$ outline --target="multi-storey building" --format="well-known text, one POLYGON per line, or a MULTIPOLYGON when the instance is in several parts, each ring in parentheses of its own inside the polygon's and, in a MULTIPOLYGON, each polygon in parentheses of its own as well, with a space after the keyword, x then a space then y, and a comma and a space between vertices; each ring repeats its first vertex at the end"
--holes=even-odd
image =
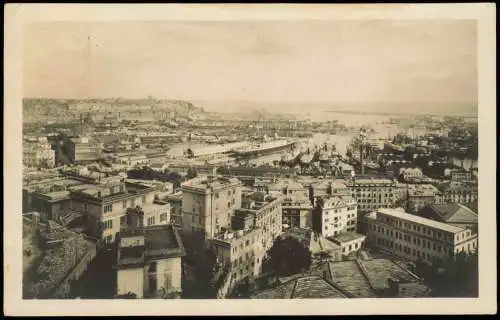
POLYGON ((358 211, 363 212, 369 212, 381 208, 389 208, 394 207, 397 203, 404 195, 404 189, 396 181, 383 178, 355 178, 347 183, 347 184, 352 193, 352 195, 357 202, 358 206, 358 211))
POLYGON ((453 181, 452 182, 439 185, 438 187, 441 192, 442 196, 442 203, 472 203, 478 200, 478 186, 473 184, 466 184, 453 181))
POLYGON ((220 233, 223 229, 230 225, 231 216, 235 209, 241 207, 241 183, 238 179, 208 176, 207 178, 196 178, 186 182, 181 186, 182 194, 182 229, 185 234, 202 233, 206 239, 212 238, 216 234, 220 233))
POLYGON ((457 203, 446 203, 448 204, 434 205, 429 205, 424 208, 419 214, 421 216, 430 219, 464 228, 470 229, 473 233, 477 233, 478 229, 478 217, 477 213, 470 208, 464 205, 457 203))
POLYGON ((121 233, 118 248, 117 263, 115 267, 117 271, 117 284, 116 295, 135 294, 137 298, 153 298, 180 297, 182 290, 182 258, 186 253, 181 239, 176 229, 169 225, 161 225, 127 229, 121 233))
POLYGON ((408 189, 406 210, 410 213, 417 213, 426 206, 433 204, 438 203, 441 198, 440 193, 438 189, 432 185, 409 185, 408 189))
POLYGON ((230 267, 231 277, 231 282, 236 283, 248 277, 258 276, 262 271, 262 264, 267 251, 271 248, 275 239, 281 234, 282 224, 282 218, 281 197, 278 197, 257 192, 250 195, 246 196, 243 202, 243 208, 236 210, 232 220, 231 228, 215 236, 211 241, 213 247, 219 260, 230 267))
POLYGON ((55 150, 53 150, 51 144, 47 140, 47 138, 43 139, 39 139, 36 143, 28 142, 23 142, 23 164, 29 167, 46 168, 53 168, 55 165, 55 150))
POLYGON ((176 192, 176 193, 169 195, 166 196, 165 199, 170 205, 170 213, 171 223, 172 223, 174 227, 182 229, 182 196, 183 198, 182 192, 176 192))
POLYGON ((100 159, 101 155, 101 144, 89 137, 72 137, 64 135, 62 137, 63 146, 62 144, 62 150, 70 162, 74 163, 83 163, 96 161, 100 159))
POLYGON ((313 207, 308 197, 306 197, 301 194, 295 194, 293 195, 287 195, 283 196, 282 209, 283 207, 282 218, 282 222, 284 230, 290 228, 304 228, 308 229, 312 228, 313 222, 313 207))
POLYGON ((379 209, 367 215, 363 219, 366 226, 367 241, 372 245, 378 248, 389 251, 393 254, 411 260, 416 260, 420 259, 430 264, 434 263, 436 259, 444 259, 451 258, 461 251, 470 252, 474 252, 477 247, 477 236, 469 229, 455 226, 425 218, 404 212, 402 209, 379 209))
POLYGON ((299 183, 292 181, 280 181, 269 185, 266 188, 269 193, 282 196, 282 205, 283 211, 282 215, 283 221, 283 229, 294 228, 312 228, 312 206, 309 197, 309 190, 299 183))
POLYGON ((357 224, 357 202, 350 196, 333 196, 329 197, 324 197, 318 198, 317 205, 315 209, 313 220, 314 221, 313 225, 315 230, 324 237, 331 237, 346 232, 355 232, 357 224))
POLYGON ((136 208, 145 213, 142 215, 146 221, 143 225, 152 225, 161 223, 168 220, 168 216, 170 209, 166 204, 159 204, 155 203, 155 188, 150 187, 139 184, 126 183, 118 181, 113 183, 93 185, 84 185, 70 191, 71 203, 71 209, 84 214, 94 221, 94 227, 101 238, 107 242, 113 242, 116 236, 122 228, 127 226, 127 212, 130 212, 129 208, 136 208))

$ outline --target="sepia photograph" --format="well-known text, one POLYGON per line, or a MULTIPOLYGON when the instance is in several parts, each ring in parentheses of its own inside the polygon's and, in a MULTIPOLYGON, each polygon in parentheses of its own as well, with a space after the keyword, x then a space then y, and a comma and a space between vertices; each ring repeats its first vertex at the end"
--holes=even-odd
MULTIPOLYGON (((495 146, 495 5, 438 5, 439 10, 424 6, 391 5, 165 5, 150 8, 134 5, 94 6, 94 11, 83 5, 25 5, 10 8, 20 27, 8 39, 12 45, 11 84, 6 89, 12 121, 6 119, 4 138, 15 150, 3 164, 11 179, 9 216, 19 228, 6 234, 7 253, 20 263, 6 261, 7 277, 19 296, 17 311, 34 302, 50 315, 55 305, 73 301, 90 313, 94 305, 105 305, 120 301, 121 306, 150 309, 150 300, 178 300, 157 308, 157 315, 173 315, 168 310, 178 305, 184 315, 235 303, 232 313, 246 313, 265 305, 267 315, 282 302, 298 300, 314 315, 327 303, 331 314, 344 312, 331 309, 344 303, 355 315, 357 300, 366 314, 391 313, 395 305, 413 301, 413 312, 433 301, 442 305, 442 298, 469 301, 469 308, 496 313, 495 146), (484 298, 492 300, 481 309, 472 307, 484 298), (490 13, 484 21, 470 12, 490 13)), ((453 313, 455 307, 450 303, 445 311, 453 313)))

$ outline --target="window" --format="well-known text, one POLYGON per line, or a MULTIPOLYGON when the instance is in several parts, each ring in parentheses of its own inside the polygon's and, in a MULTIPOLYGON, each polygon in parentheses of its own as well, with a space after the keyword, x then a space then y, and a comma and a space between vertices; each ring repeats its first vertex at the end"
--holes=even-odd
POLYGON ((113 220, 106 220, 102 222, 104 223, 103 224, 104 230, 112 229, 113 227, 113 220))
POLYGON ((112 204, 108 204, 110 205, 105 205, 104 208, 104 213, 107 213, 112 211, 112 204))
POLYGON ((231 203, 229 201, 228 203, 228 208, 232 207, 231 206, 231 203))
POLYGON ((120 217, 120 226, 125 226, 127 223, 127 216, 124 216, 120 217))
POLYGON ((88 212, 88 204, 85 203, 83 206, 84 206, 84 212, 88 212))
POLYGON ((160 221, 166 221, 167 219, 167 214, 166 213, 162 213, 161 215, 160 213, 160 221))
POLYGON ((122 203, 123 210, 124 209, 128 208, 127 207, 127 202, 125 199, 122 203))
POLYGON ((149 217, 147 220, 149 226, 154 225, 155 223, 155 217, 149 217))
POLYGON ((219 193, 217 191, 215 194, 216 199, 217 198, 219 198, 219 193))

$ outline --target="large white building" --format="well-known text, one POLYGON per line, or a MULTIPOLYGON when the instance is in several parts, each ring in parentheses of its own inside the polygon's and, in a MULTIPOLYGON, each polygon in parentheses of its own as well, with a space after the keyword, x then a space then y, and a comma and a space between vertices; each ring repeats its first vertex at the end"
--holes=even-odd
POLYGON ((458 253, 462 251, 467 252, 474 252, 477 247, 477 236, 469 229, 455 226, 407 213, 402 209, 380 209, 365 216, 367 240, 372 245, 381 249, 389 251, 398 256, 411 260, 416 260, 420 259, 431 264, 437 259, 445 259, 453 257, 458 253))
POLYGON ((224 228, 228 227, 234 210, 241 207, 241 183, 238 179, 209 176, 209 177, 196 178, 187 182, 182 185, 182 228, 184 233, 189 234, 201 232, 208 239, 221 232, 224 228))
POLYGON ((315 209, 313 220, 314 229, 320 234, 325 237, 332 237, 345 232, 355 232, 357 223, 357 202, 350 196, 332 196, 330 197, 321 197, 317 199, 317 205, 315 209))
POLYGON ((212 245, 220 262, 221 261, 228 265, 231 273, 231 283, 236 283, 248 277, 252 277, 260 275, 264 258, 267 252, 272 246, 275 240, 282 232, 282 208, 281 204, 282 198, 278 196, 256 192, 245 197, 242 208, 237 210, 232 218, 231 228, 224 233, 218 235, 212 239, 212 245))
POLYGON ((358 177, 347 183, 352 195, 356 200, 358 204, 358 210, 364 212, 368 212, 382 208, 391 208, 395 206, 398 201, 404 196, 404 188, 396 182, 396 181, 384 178, 368 177, 369 178, 362 177, 358 177))

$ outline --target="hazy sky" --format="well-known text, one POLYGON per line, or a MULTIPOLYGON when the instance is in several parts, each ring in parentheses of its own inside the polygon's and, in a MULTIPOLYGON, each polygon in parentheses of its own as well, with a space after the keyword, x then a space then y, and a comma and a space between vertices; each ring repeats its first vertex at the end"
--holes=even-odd
POLYGON ((49 22, 24 25, 24 97, 82 98, 89 97, 166 97, 174 99, 201 100, 312 101, 332 102, 409 101, 475 103, 477 94, 477 44, 476 25, 474 21, 396 21, 392 20, 354 21, 251 22, 49 22), (88 51, 88 36, 92 43, 88 51))

